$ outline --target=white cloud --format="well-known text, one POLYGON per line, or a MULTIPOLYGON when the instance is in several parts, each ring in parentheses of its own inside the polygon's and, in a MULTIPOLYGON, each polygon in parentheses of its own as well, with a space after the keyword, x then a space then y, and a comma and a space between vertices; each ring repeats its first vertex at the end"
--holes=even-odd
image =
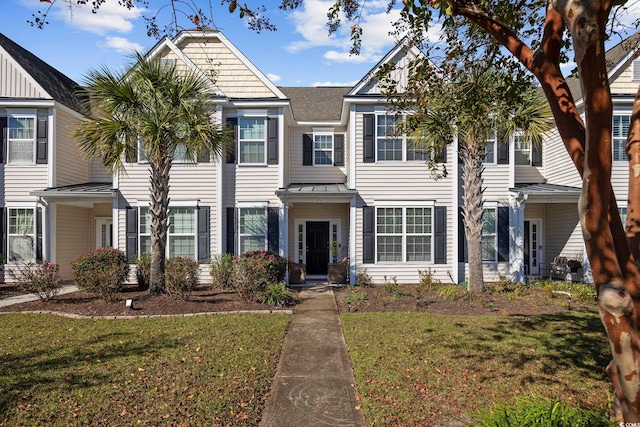
POLYGON ((97 13, 91 13, 91 4, 79 6, 74 3, 58 2, 52 12, 52 16, 82 30, 102 35, 110 31, 121 33, 127 33, 131 31, 134 26, 132 21, 136 20, 144 11, 139 8, 128 9, 119 5, 117 0, 108 0, 101 5, 97 13))
POLYGON ((314 87, 326 86, 337 87, 351 87, 355 85, 359 81, 345 82, 336 82, 326 81, 324 82, 315 82, 311 85, 314 87))
POLYGON ((143 51, 143 47, 139 43, 132 42, 125 38, 119 37, 107 37, 104 43, 105 47, 112 49, 120 53, 131 53, 136 51, 140 52, 143 51))
POLYGON ((266 75, 269 80, 274 83, 280 81, 281 79, 282 78, 278 75, 270 73, 267 73, 266 75))
POLYGON ((363 7, 359 23, 363 30, 362 42, 360 55, 349 55, 352 44, 350 38, 350 22, 343 17, 341 27, 332 36, 328 37, 327 14, 334 1, 308 0, 303 3, 303 8, 297 10, 290 15, 295 27, 295 31, 303 38, 289 44, 286 49, 291 52, 297 52, 308 49, 322 47, 331 48, 323 54, 324 58, 330 61, 359 63, 376 61, 396 44, 396 39, 388 34, 394 29, 392 23, 399 18, 399 10, 395 9, 388 13, 386 11, 388 4, 387 0, 375 0, 367 2, 363 7))

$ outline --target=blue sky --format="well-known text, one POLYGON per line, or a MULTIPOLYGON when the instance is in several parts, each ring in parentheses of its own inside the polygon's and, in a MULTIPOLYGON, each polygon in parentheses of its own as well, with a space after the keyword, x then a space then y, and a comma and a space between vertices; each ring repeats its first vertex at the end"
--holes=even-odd
MULTIPOLYGON (((326 14, 333 1, 305 0, 303 7, 293 12, 283 12, 274 7, 268 15, 278 28, 277 32, 265 31, 259 34, 251 30, 235 15, 229 14, 224 6, 219 6, 219 0, 214 0, 215 25, 234 44, 264 73, 276 84, 283 86, 350 85, 360 80, 395 44, 395 39, 387 34, 392 30, 391 22, 397 17, 397 11, 386 14, 386 0, 369 0, 361 22, 365 33, 361 56, 348 55, 349 48, 348 25, 330 39, 326 27, 326 14)), ((0 32, 36 55, 80 84, 88 71, 105 65, 113 70, 130 62, 127 52, 131 49, 150 49, 158 40, 146 35, 146 29, 141 10, 129 10, 117 5, 117 0, 108 0, 98 14, 92 14, 89 7, 75 7, 70 12, 68 3, 58 0, 48 17, 49 24, 42 30, 30 26, 27 22, 35 11, 45 9, 48 4, 35 0, 1 0, 0 5, 0 32)), ((152 4, 158 5, 160 1, 154 0, 152 4)))
MULTIPOLYGON (((398 9, 386 14, 388 0, 367 0, 360 23, 364 32, 362 51, 358 56, 349 55, 349 26, 347 21, 335 36, 328 37, 326 13, 335 0, 305 0, 299 10, 285 12, 272 7, 268 15, 278 28, 275 32, 267 31, 257 34, 235 15, 228 14, 225 6, 220 6, 220 0, 212 0, 216 27, 278 86, 352 85, 358 81, 393 47, 396 41, 389 33, 393 29, 392 22, 398 18, 398 9)), ((76 0, 57 0, 48 17, 49 24, 42 30, 30 26, 27 22, 35 11, 44 9, 49 5, 38 0, 0 0, 0 31, 19 44, 79 83, 83 83, 83 77, 90 70, 105 66, 114 69, 128 65, 130 49, 149 50, 158 40, 147 36, 145 23, 142 16, 151 12, 139 9, 129 10, 118 5, 118 0, 107 0, 98 14, 92 14, 88 6, 70 8, 69 3, 75 4, 76 0)), ((628 22, 640 15, 640 2, 632 1, 629 13, 622 19, 628 22)), ((250 4, 280 4, 278 0, 262 0, 250 4)), ((169 3, 169 0, 151 0, 152 7, 169 3)), ((205 0, 195 0, 201 6, 209 3, 205 0)), ((563 69, 571 70, 575 65, 567 64, 563 69)))

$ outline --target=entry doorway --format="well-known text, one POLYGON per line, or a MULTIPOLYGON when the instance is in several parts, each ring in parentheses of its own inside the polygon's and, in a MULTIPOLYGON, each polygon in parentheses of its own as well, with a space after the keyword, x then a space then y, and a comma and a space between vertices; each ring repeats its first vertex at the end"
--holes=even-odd
POLYGON ((308 275, 326 275, 328 270, 329 256, 329 239, 330 221, 306 221, 306 269, 308 275))
POLYGON ((96 248, 111 247, 113 246, 113 222, 111 218, 96 218, 96 248))
POLYGON ((524 270, 525 276, 540 276, 540 260, 542 248, 541 233, 541 219, 530 219, 524 221, 524 270))

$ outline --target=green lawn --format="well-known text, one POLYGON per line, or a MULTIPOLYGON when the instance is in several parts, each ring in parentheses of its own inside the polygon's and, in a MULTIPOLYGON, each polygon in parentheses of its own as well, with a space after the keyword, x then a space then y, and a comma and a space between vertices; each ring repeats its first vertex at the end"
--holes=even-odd
POLYGON ((256 425, 275 371, 277 359, 290 317, 285 315, 233 315, 117 320, 79 320, 46 315, 0 315, 0 425, 95 426, 136 425, 172 425, 207 426, 256 425))
POLYGON ((573 312, 532 316, 447 316, 424 313, 356 313, 342 315, 341 320, 369 426, 399 426, 448 425, 448 421, 466 419, 465 415, 499 401, 512 403, 517 396, 541 395, 567 402, 599 408, 605 407, 611 398, 611 388, 603 370, 610 360, 610 351, 597 313, 573 312))

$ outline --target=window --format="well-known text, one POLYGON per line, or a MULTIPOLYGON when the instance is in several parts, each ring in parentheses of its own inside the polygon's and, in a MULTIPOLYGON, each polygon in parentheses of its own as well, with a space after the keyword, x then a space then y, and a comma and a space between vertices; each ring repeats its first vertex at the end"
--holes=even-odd
POLYGON ((22 116, 18 115, 10 115, 8 118, 8 163, 15 164, 30 164, 35 163, 35 154, 36 132, 35 133, 36 118, 35 114, 22 116))
POLYGON ((244 164, 266 164, 266 118, 238 118, 239 132, 239 163, 244 164))
POLYGON ((267 218, 265 208, 239 208, 239 225, 240 247, 240 254, 252 250, 262 251, 267 249, 267 218))
POLYGON ((495 262, 497 254, 497 208, 487 208, 483 210, 482 219, 483 223, 481 243, 481 252, 483 261, 495 262))
POLYGON ((377 115, 376 133, 377 151, 377 160, 382 161, 403 160, 403 152, 402 154, 403 141, 402 136, 396 138, 396 121, 392 115, 377 115))
POLYGON ((628 161, 625 148, 630 124, 630 115, 626 115, 614 114, 613 119, 613 161, 628 161))
POLYGON ((27 208, 23 209, 8 209, 8 260, 12 262, 27 262, 35 260, 35 213, 34 209, 27 208))
MULTIPOLYGON (((180 256, 196 259, 196 209, 192 207, 171 207, 169 213, 169 228, 168 232, 166 253, 169 258, 180 256)), ((151 216, 148 208, 140 208, 140 249, 139 253, 151 254, 151 216)))
POLYGON ((489 132, 485 144, 485 156, 482 163, 488 164, 492 164, 496 163, 496 149, 498 141, 497 138, 497 133, 494 129, 494 131, 489 132))
POLYGON ((531 141, 526 139, 520 135, 514 135, 515 159, 515 165, 531 165, 531 141))
POLYGON ((619 212, 621 219, 621 220, 623 227, 626 227, 627 215, 627 207, 618 207, 619 212))
POLYGON ((376 222, 377 256, 377 261, 398 262, 412 262, 417 261, 428 262, 432 261, 432 209, 428 207, 386 207, 377 209, 376 222))
POLYGON ((314 134, 314 165, 333 165, 333 134, 314 134))

